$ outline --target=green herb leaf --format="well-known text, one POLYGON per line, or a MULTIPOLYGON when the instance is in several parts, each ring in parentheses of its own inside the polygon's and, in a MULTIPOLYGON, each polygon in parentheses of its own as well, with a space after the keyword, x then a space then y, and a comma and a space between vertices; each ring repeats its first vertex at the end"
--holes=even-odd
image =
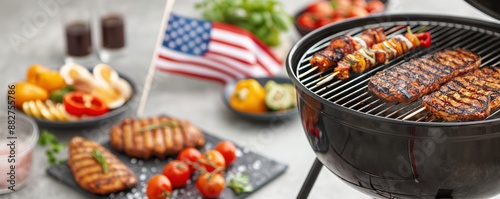
POLYGON ((61 160, 57 158, 57 154, 62 151, 65 147, 66 145, 59 142, 55 136, 48 131, 47 130, 43 130, 38 140, 38 145, 46 147, 46 152, 47 158, 50 164, 60 164, 64 163, 64 160, 61 160))
POLYGON ((38 140, 38 144, 42 146, 46 146, 52 143, 57 142, 57 140, 53 134, 52 134, 48 131, 47 130, 43 130, 41 135, 40 136, 38 140))
POLYGON ((249 183, 249 178, 248 174, 244 173, 246 174, 240 174, 236 176, 231 179, 228 186, 235 191, 236 194, 247 193, 253 191, 253 189, 249 183))
POLYGON ((108 166, 106 162, 106 160, 102 153, 102 151, 96 149, 91 152, 92 157, 100 164, 102 168, 102 171, 105 175, 108 171, 108 166))

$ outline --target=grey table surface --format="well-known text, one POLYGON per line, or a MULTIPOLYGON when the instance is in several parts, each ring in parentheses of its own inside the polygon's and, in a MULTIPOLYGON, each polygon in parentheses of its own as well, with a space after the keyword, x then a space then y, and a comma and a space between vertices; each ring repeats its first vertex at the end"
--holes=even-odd
MULTIPOLYGON (((176 117, 190 120, 200 127, 219 136, 233 141, 289 165, 289 169, 286 173, 251 196, 251 198, 295 198, 311 166, 315 156, 303 134, 302 127, 298 119, 276 124, 256 124, 236 118, 224 107, 221 98, 222 87, 218 84, 162 73, 157 73, 154 78, 153 85, 145 112, 146 116, 162 114, 168 114, 176 117)), ((52 68, 58 68, 63 64, 64 48, 64 39, 58 11, 48 18, 46 23, 40 23, 33 34, 26 36, 22 43, 15 45, 10 42, 9 34, 22 34, 23 21, 35 17, 41 12, 47 12, 40 6, 40 2, 56 2, 56 0, 36 0, 30 1, 0 0, 0 78, 1 92, 6 92, 7 86, 23 77, 30 64, 40 63, 52 68)), ((130 77, 142 88, 153 51, 165 1, 161 0, 138 1, 124 0, 123 4, 127 7, 126 21, 127 37, 127 55, 109 63, 119 71, 130 77)), ((31 176, 28 184, 16 192, 0 196, 7 199, 28 198, 86 198, 82 194, 50 177, 44 172, 48 165, 44 152, 38 145, 35 151, 31 176)), ((388 13, 419 13, 440 14, 469 17, 492 21, 497 21, 477 10, 462 0, 391 0, 388 13)), ((323 169, 309 198, 369 198, 346 185, 326 169, 323 169)), ((108 124, 97 128, 71 132, 55 132, 65 142, 75 135, 81 135, 99 141, 107 140, 108 124)), ((199 17, 199 13, 194 8, 194 4, 201 0, 177 0, 174 6, 174 12, 181 15, 199 17)), ((287 42, 276 51, 283 57, 292 45, 300 38, 293 28, 285 37, 287 42)), ((294 13, 311 1, 305 0, 283 1, 287 12, 294 13)), ((0 102, 2 113, 6 110, 6 100, 2 97, 0 102)), ((58 5, 71 0, 58 0, 58 5)), ((286 72, 282 70, 279 74, 285 76, 286 72)), ((134 114, 133 108, 128 114, 134 114)))

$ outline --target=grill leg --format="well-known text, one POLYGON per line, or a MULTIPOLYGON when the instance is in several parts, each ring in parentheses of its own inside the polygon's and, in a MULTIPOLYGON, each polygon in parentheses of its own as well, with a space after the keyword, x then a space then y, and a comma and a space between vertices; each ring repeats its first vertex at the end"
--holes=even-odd
POLYGON ((312 166, 304 183, 303 184, 301 189, 297 197, 297 199, 304 199, 308 198, 308 196, 323 166, 323 164, 316 158, 312 166))

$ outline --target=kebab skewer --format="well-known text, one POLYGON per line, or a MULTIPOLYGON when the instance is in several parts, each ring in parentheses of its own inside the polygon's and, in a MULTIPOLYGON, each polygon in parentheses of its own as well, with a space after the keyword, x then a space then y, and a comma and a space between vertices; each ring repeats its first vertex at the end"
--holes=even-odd
POLYGON ((413 34, 409 26, 405 35, 400 34, 378 44, 373 45, 371 48, 362 48, 346 56, 340 61, 338 63, 333 73, 316 84, 317 87, 331 80, 336 77, 342 80, 349 78, 352 73, 361 73, 370 68, 386 63, 390 60, 394 59, 409 51, 421 46, 430 47, 431 43, 431 36, 429 32, 425 32, 417 34, 413 34))
POLYGON ((320 72, 322 72, 337 64, 344 56, 364 47, 369 48, 376 44, 380 43, 386 40, 386 35, 382 26, 378 28, 371 28, 367 30, 363 31, 359 37, 353 37, 344 35, 337 37, 333 38, 330 42, 329 46, 322 50, 317 52, 311 57, 310 62, 312 68, 299 76, 301 78, 306 75, 317 70, 320 72))

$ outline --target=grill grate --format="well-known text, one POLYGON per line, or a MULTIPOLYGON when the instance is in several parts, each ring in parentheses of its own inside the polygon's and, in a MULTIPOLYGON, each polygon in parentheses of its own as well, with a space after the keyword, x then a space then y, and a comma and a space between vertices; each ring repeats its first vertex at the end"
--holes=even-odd
MULTIPOLYGON (((399 57, 386 64, 370 69, 361 74, 354 75, 350 78, 346 80, 341 80, 335 79, 319 86, 315 84, 332 73, 333 69, 330 69, 322 73, 315 72, 302 76, 299 81, 307 88, 319 96, 335 104, 363 113, 400 120, 411 120, 421 122, 443 122, 443 120, 436 118, 421 108, 421 99, 411 103, 393 103, 385 102, 372 94, 368 93, 367 86, 370 76, 374 75, 376 72, 394 67, 412 58, 420 57, 447 48, 461 47, 472 51, 480 55, 482 60, 481 66, 492 65, 497 65, 500 61, 500 49, 499 34, 491 31, 471 26, 461 24, 429 21, 409 21, 407 22, 388 22, 350 29, 345 31, 339 32, 321 40, 311 47, 302 55, 295 74, 297 77, 311 69, 309 60, 314 53, 328 46, 330 40, 335 37, 346 34, 354 36, 358 36, 365 28, 384 26, 388 37, 406 32, 405 26, 409 26, 414 30, 418 30, 424 28, 431 33, 433 44, 431 48, 418 48, 399 57)), ((486 119, 500 118, 500 110, 496 110, 486 119)))

